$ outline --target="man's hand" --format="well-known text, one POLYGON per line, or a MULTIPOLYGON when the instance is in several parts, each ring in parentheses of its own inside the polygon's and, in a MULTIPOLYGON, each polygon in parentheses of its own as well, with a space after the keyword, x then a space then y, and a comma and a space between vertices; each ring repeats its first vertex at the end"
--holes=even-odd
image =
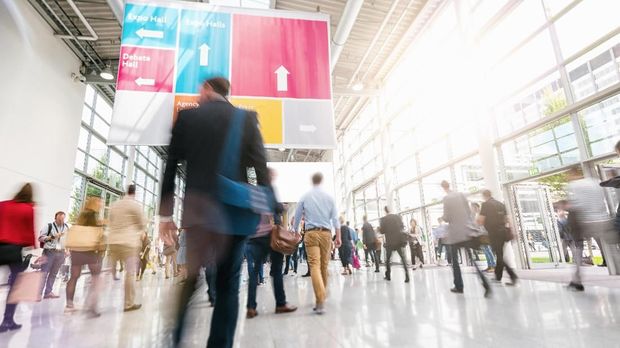
POLYGON ((177 227, 174 222, 170 221, 166 221, 168 222, 160 222, 159 227, 159 238, 163 241, 165 246, 175 245, 174 239, 174 235, 173 234, 178 230, 177 227))
POLYGON ((339 248, 342 244, 342 242, 340 236, 337 236, 334 241, 335 248, 339 248))

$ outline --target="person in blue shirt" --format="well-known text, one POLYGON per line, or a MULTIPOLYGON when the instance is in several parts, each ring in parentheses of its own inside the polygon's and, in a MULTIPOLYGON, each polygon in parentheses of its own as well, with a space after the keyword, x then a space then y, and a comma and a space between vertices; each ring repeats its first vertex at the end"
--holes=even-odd
POLYGON ((315 312, 318 314, 323 314, 325 310, 324 305, 326 298, 326 290, 328 278, 328 266, 330 259, 330 255, 332 248, 332 229, 336 230, 334 242, 336 248, 339 248, 341 244, 341 230, 338 224, 337 211, 333 198, 326 193, 320 188, 323 178, 322 173, 317 173, 312 176, 313 188, 300 199, 295 212, 294 229, 298 230, 303 214, 305 226, 305 232, 304 241, 307 252, 308 260, 316 302, 315 312))

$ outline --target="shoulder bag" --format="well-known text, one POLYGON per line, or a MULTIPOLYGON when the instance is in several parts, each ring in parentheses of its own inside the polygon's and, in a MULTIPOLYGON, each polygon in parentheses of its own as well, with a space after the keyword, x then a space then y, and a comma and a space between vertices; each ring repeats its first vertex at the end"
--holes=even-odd
POLYGON ((273 214, 275 200, 270 189, 264 186, 251 184, 239 181, 239 171, 241 151, 241 142, 246 114, 242 109, 236 109, 233 114, 221 156, 219 166, 217 198, 222 205, 229 224, 224 231, 229 234, 249 236, 256 232, 256 228, 260 220, 260 214, 273 214))
POLYGON ((67 249, 74 251, 91 251, 102 250, 103 242, 103 227, 99 226, 90 226, 74 225, 68 230, 65 245, 67 249))
POLYGON ((271 234, 270 245, 272 249, 285 255, 289 255, 293 254, 298 247, 302 240, 301 234, 288 230, 280 225, 274 225, 271 234))

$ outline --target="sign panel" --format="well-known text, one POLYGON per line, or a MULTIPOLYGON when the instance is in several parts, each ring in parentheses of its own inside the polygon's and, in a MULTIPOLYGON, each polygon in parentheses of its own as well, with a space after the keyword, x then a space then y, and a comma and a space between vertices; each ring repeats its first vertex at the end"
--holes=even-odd
POLYGON ((259 116, 260 127, 266 146, 276 148, 335 148, 335 135, 329 63, 329 27, 328 16, 316 13, 228 8, 200 3, 166 1, 128 0, 126 4, 113 118, 109 139, 109 144, 164 145, 169 143, 170 131, 181 109, 197 107, 201 84, 208 78, 223 77, 231 81, 230 102, 240 107, 256 111, 259 116))

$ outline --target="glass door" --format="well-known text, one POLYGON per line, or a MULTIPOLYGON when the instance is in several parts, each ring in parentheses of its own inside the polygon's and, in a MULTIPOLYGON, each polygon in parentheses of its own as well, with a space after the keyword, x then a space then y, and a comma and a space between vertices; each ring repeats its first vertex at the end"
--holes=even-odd
POLYGON ((550 268, 557 267, 562 261, 560 257, 559 234, 556 223, 549 187, 536 183, 527 183, 525 184, 516 184, 512 186, 512 192, 514 201, 515 217, 515 222, 519 235, 520 246, 527 262, 528 268, 532 269, 537 268, 550 268))
POLYGON ((92 196, 101 198, 102 202, 102 211, 99 212, 101 217, 104 221, 107 221, 109 213, 109 208, 112 203, 120 199, 120 192, 111 190, 103 186, 89 180, 86 185, 85 198, 92 196))

